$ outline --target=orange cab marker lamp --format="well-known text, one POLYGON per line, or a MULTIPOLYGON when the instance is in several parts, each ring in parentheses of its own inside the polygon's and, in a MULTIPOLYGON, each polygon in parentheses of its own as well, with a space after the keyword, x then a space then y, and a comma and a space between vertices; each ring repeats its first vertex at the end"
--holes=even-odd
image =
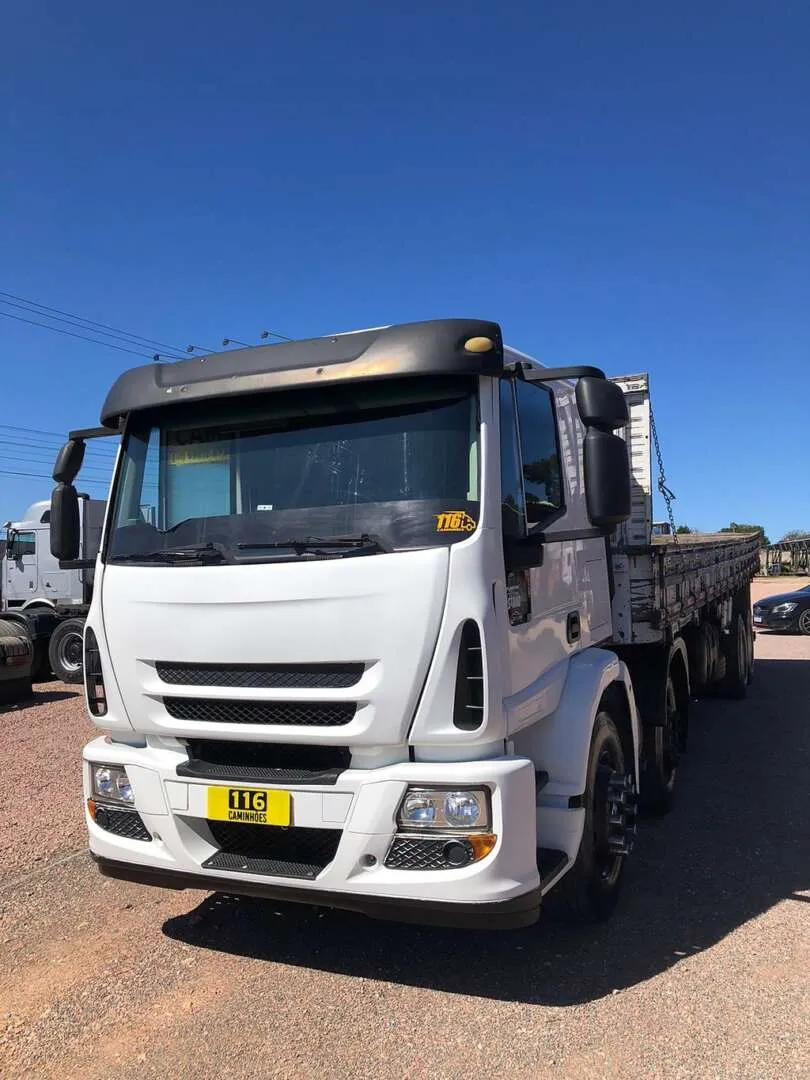
POLYGON ((482 353, 490 351, 494 348, 494 343, 490 338, 481 336, 469 338, 464 344, 464 348, 467 352, 474 353, 482 353))
POLYGON ((473 860, 477 861, 485 857, 493 851, 497 841, 497 836, 494 834, 473 834, 466 837, 473 851, 473 860))

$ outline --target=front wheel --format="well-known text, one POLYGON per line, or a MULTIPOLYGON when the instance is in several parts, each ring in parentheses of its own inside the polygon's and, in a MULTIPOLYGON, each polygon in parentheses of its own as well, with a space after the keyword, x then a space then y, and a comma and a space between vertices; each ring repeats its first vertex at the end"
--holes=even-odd
POLYGON ((72 618, 59 623, 51 636, 48 651, 51 668, 56 678, 66 683, 73 684, 81 683, 83 678, 83 640, 84 620, 72 618))
POLYGON ((603 921, 611 915, 617 903, 626 857, 632 848, 635 832, 635 785, 631 776, 627 774, 623 747, 614 721, 607 711, 601 710, 596 717, 590 748, 584 801, 585 819, 582 839, 574 865, 550 892, 544 902, 550 913, 570 922, 582 923, 603 921))
POLYGON ((800 634, 810 636, 810 608, 809 608, 800 613, 797 623, 797 627, 800 634))

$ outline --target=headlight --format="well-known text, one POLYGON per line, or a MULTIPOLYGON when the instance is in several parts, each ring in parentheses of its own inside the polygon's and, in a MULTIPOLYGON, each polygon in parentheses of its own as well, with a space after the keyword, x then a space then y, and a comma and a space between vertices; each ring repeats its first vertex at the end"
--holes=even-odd
POLYGON ((772 614, 788 614, 795 610, 798 605, 793 602, 785 602, 774 606, 772 610, 772 614))
POLYGON ((490 804, 488 789, 472 789, 456 790, 421 788, 409 788, 400 805, 397 819, 400 829, 411 829, 441 831, 460 829, 468 831, 487 831, 490 826, 490 804))
POLYGON ((93 791, 96 796, 104 800, 130 805, 134 805, 134 796, 129 778, 124 767, 113 765, 92 765, 92 781, 93 791))

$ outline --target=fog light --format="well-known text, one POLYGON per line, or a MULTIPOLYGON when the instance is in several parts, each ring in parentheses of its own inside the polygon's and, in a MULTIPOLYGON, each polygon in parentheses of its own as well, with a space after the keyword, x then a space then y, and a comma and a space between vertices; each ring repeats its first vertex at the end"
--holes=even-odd
POLYGON ((468 842, 457 840, 452 840, 445 845, 443 854, 445 859, 449 866, 456 868, 462 867, 468 864, 473 858, 473 851, 471 846, 468 842))
POLYGON ((105 800, 130 805, 134 804, 134 794, 125 767, 114 765, 93 765, 92 770, 92 779, 93 791, 95 795, 105 800))

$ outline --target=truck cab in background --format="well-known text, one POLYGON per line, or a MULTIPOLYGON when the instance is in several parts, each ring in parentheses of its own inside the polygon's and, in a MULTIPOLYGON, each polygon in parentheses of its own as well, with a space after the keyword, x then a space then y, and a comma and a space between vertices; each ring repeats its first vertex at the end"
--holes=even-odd
POLYGON ((81 569, 62 567, 51 551, 51 501, 39 501, 29 507, 21 521, 5 522, 6 540, 0 564, 0 611, 26 627, 34 642, 34 680, 44 677, 50 667, 56 677, 69 682, 81 682, 83 619, 89 609, 92 592, 96 556, 100 545, 106 502, 82 495, 77 501, 80 549, 91 565, 81 569))
MULTIPOLYGON (((104 733, 84 749, 84 789, 90 850, 105 875, 170 887, 215 889, 352 909, 380 917, 472 927, 516 927, 537 921, 542 900, 577 920, 605 918, 615 905, 635 830, 636 795, 650 769, 653 790, 673 781, 672 740, 689 698, 688 659, 680 628, 710 622, 714 630, 695 647, 714 675, 725 672, 720 640, 732 624, 735 656, 747 660, 746 631, 724 589, 739 588, 748 572, 747 538, 735 538, 733 573, 703 574, 700 595, 665 565, 657 573, 648 525, 615 554, 616 528, 634 520, 630 459, 644 454, 643 409, 634 405, 641 449, 631 454, 627 394, 595 367, 546 368, 504 344, 497 323, 458 319, 387 327, 132 369, 115 382, 101 412, 106 431, 123 434, 84 638, 86 696, 91 719, 104 733), (631 665, 644 685, 647 718, 639 716, 631 665)), ((53 551, 70 566, 80 555, 77 477, 85 448, 79 437, 67 442, 54 466, 53 551)), ((636 379, 626 389, 644 404, 647 382, 636 379)))

